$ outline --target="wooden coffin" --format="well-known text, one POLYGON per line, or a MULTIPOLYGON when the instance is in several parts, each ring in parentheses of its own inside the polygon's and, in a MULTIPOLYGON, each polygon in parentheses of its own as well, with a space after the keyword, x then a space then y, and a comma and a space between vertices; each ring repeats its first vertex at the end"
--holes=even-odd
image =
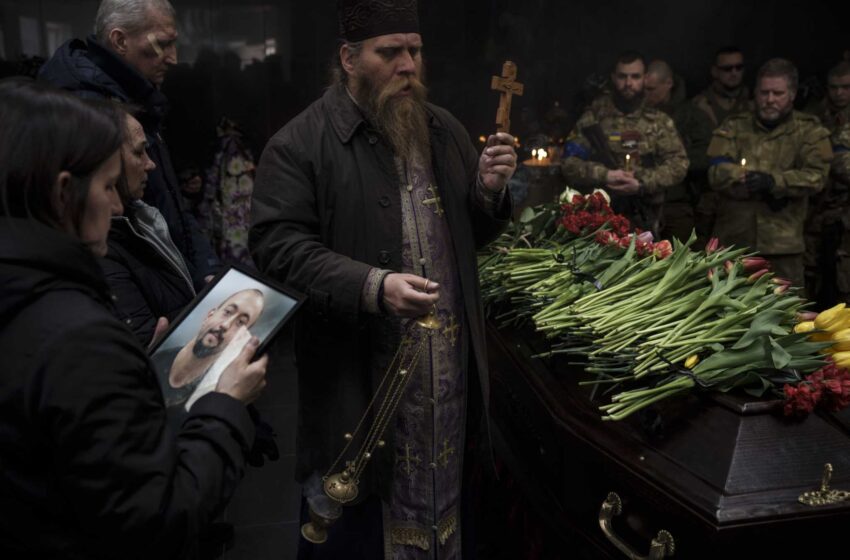
POLYGON ((659 558, 673 553, 675 558, 810 558, 847 557, 843 548, 850 526, 850 501, 814 507, 800 503, 799 495, 820 489, 825 463, 833 466, 830 488, 850 490, 850 429, 840 416, 814 414, 799 422, 783 418, 780 401, 760 401, 738 396, 707 393, 672 400, 620 422, 603 421, 596 407, 606 401, 603 396, 591 401, 591 389, 577 386, 579 380, 591 378, 578 366, 569 366, 567 358, 537 359, 531 356, 547 348, 544 341, 532 333, 491 329, 488 335, 491 378, 491 413, 496 454, 514 477, 551 537, 560 540, 573 551, 564 558, 607 558, 644 557, 659 558))

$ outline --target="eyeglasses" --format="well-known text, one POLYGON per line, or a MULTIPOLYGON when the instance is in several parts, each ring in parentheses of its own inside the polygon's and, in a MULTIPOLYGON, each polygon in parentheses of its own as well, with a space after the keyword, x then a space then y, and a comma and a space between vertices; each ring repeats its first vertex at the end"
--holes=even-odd
POLYGON ((741 72, 744 68, 744 64, 736 64, 732 65, 717 66, 718 69, 724 72, 728 73, 734 71, 741 72))

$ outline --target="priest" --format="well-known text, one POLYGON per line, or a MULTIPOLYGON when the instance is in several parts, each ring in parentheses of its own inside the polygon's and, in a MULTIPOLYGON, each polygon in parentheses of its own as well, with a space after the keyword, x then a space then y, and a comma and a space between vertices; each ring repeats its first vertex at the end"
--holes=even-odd
POLYGON ((259 268, 271 276, 307 294, 308 302, 294 330, 299 389, 296 479, 304 485, 306 501, 321 495, 321 480, 345 445, 344 434, 354 431, 398 348, 402 333, 412 319, 435 311, 442 327, 431 334, 395 415, 360 482, 359 498, 330 529, 327 543, 315 545, 302 539, 298 558, 459 558, 474 541, 466 535, 469 517, 463 483, 470 441, 489 442, 486 411, 489 393, 482 309, 476 269, 476 250, 500 234, 511 214, 511 200, 505 186, 517 167, 512 137, 504 131, 491 135, 479 155, 463 127, 448 111, 427 102, 417 4, 416 0, 341 0, 338 4, 340 41, 333 82, 322 97, 277 133, 266 147, 258 167, 252 207, 251 252, 259 268))

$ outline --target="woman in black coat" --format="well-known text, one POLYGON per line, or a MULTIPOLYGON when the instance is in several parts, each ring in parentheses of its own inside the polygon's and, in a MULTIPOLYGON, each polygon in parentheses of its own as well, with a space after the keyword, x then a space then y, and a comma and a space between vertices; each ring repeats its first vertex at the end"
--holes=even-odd
POLYGON ((110 294, 95 256, 104 256, 111 217, 123 209, 114 187, 120 174, 121 118, 114 108, 96 108, 80 100, 26 81, 0 82, 0 280, 0 516, 0 559, 195 558, 199 532, 222 510, 244 472, 245 456, 253 437, 253 425, 244 405, 258 396, 265 383, 266 358, 249 364, 257 343, 255 338, 225 372, 215 391, 198 400, 178 433, 168 431, 162 395, 144 348, 113 314, 110 294))
POLYGON ((148 173, 157 168, 146 152, 146 138, 142 126, 133 116, 125 114, 125 137, 121 152, 124 173, 117 184, 118 193, 124 208, 123 215, 113 217, 109 234, 107 255, 101 262, 110 289, 115 297, 115 306, 120 320, 130 328, 142 344, 146 344, 152 339, 159 316, 172 321, 190 303, 195 293, 189 269, 170 235, 167 223, 160 212, 142 201, 148 173))

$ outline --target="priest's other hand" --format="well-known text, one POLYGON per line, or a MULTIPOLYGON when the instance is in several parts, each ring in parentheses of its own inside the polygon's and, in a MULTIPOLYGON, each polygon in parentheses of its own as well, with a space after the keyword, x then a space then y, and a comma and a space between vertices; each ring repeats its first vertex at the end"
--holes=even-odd
POLYGON ((493 192, 499 192, 504 189, 516 170, 517 162, 517 155, 514 148, 515 138, 507 133, 499 132, 488 137, 485 147, 479 159, 479 172, 483 186, 493 192))
POLYGON ((404 273, 390 273, 383 280, 383 302, 385 310, 392 315, 409 318, 421 317, 431 311, 433 306, 439 299, 439 284, 416 275, 404 273))

